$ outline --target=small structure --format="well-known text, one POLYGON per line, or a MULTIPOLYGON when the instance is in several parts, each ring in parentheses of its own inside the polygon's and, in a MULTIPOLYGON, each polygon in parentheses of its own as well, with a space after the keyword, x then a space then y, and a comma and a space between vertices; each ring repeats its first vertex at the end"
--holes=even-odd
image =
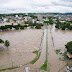
POLYGON ((30 72, 30 67, 25 67, 25 72, 30 72))
POLYGON ((21 21, 21 25, 24 25, 26 23, 22 22, 21 21))
POLYGON ((72 72, 72 66, 67 66, 67 72, 72 72))
POLYGON ((67 53, 68 58, 72 59, 72 54, 71 53, 67 53))

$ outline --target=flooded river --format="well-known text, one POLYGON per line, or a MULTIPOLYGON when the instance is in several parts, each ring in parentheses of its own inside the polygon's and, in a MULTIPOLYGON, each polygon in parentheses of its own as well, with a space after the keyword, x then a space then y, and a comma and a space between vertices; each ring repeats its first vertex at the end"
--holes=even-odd
POLYGON ((0 44, 0 69, 7 68, 15 66, 20 66, 28 63, 33 60, 36 56, 36 55, 32 53, 33 51, 38 50, 39 46, 40 48, 41 37, 43 33, 43 30, 42 29, 36 30, 38 29, 24 29, 26 30, 23 30, 19 31, 21 30, 15 31, 10 31, 4 32, 0 32, 0 38, 4 40, 9 40, 10 42, 10 47, 9 47, 7 51, 7 49, 4 45, 0 44))

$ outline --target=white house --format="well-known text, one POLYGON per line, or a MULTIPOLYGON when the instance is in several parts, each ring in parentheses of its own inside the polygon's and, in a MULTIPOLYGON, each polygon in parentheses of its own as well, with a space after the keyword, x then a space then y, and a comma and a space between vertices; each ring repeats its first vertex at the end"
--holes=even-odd
POLYGON ((36 20, 34 19, 32 19, 32 23, 35 23, 36 20))
POLYGON ((3 21, 6 22, 7 20, 7 18, 4 18, 3 21))
POLYGON ((17 20, 17 23, 20 24, 22 22, 19 20, 17 20))
POLYGON ((40 23, 40 21, 36 21, 36 23, 40 23))
POLYGON ((18 17, 18 15, 15 16, 18 17))

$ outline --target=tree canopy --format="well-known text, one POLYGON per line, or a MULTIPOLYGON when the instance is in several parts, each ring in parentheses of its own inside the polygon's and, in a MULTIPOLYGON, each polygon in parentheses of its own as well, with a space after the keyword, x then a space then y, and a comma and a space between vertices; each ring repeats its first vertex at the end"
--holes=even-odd
POLYGON ((3 44, 8 48, 10 46, 10 42, 7 40, 5 40, 5 42, 1 39, 0 38, 0 43, 3 44))
POLYGON ((1 39, 0 38, 0 43, 4 43, 5 42, 1 39))
POLYGON ((10 46, 10 43, 7 39, 4 44, 7 48, 10 46))
POLYGON ((65 46, 65 48, 68 50, 66 51, 72 54, 72 41, 68 42, 65 46))

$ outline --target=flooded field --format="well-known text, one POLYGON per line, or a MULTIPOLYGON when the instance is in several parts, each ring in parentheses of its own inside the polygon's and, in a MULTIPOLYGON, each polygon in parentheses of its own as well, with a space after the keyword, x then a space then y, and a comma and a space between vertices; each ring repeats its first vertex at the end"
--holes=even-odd
POLYGON ((0 44, 0 69, 7 68, 15 66, 21 66, 28 63, 33 60, 36 56, 36 55, 32 53, 33 51, 38 50, 39 46, 40 48, 41 37, 43 33, 43 30, 42 29, 36 30, 38 29, 26 29, 24 30, 23 30, 19 31, 21 30, 15 31, 1 32, 0 33, 0 38, 4 40, 9 40, 10 42, 10 47, 9 47, 7 51, 7 49, 4 45, 0 44))
MULTIPOLYGON (((25 66, 28 66, 32 68, 30 69, 35 68, 33 69, 37 68, 36 71, 35 70, 31 72, 44 72, 45 71, 41 71, 39 68, 41 67, 45 60, 46 50, 46 34, 44 31, 45 35, 44 33, 44 39, 43 43, 44 42, 42 46, 42 50, 41 55, 38 61, 34 64, 33 65, 29 64, 28 63, 33 60, 36 56, 36 55, 32 53, 34 51, 39 49, 37 48, 40 48, 41 37, 43 33, 43 30, 42 29, 38 30, 34 29, 28 29, 19 31, 14 31, 4 32, 0 33, 0 37, 1 39, 6 40, 6 39, 10 41, 11 44, 9 48, 8 47, 8 51, 7 48, 0 44, 0 69, 5 68, 16 66, 23 66, 22 67, 18 69, 12 70, 10 71, 14 72, 17 72, 24 71, 24 66, 21 65, 23 65, 28 64, 25 66), (37 70, 38 69, 40 70, 37 70)), ((48 26, 48 71, 51 72, 66 72, 66 66, 67 62, 60 60, 59 58, 63 57, 59 55, 57 54, 56 54, 55 50, 57 49, 61 49, 63 52, 65 49, 65 44, 70 41, 72 41, 72 31, 68 30, 59 30, 55 28, 55 25, 51 26, 48 26)), ((69 65, 70 63, 71 65, 72 61, 69 61, 69 65)), ((8 72, 9 72, 9 71, 5 71, 8 72)))
MULTIPOLYGON (((62 56, 56 54, 55 51, 57 49, 61 49, 63 52, 65 49, 65 44, 70 41, 72 41, 72 31, 68 30, 63 31, 65 30, 61 30, 55 29, 55 25, 51 26, 49 26, 48 29, 48 48, 49 46, 48 53, 49 53, 48 60, 49 65, 50 69, 50 72, 66 72, 66 70, 64 66, 67 64, 65 61, 61 61, 58 59, 62 56), (53 40, 52 42, 52 38, 53 36, 53 40), (53 43, 54 41, 54 45, 53 47, 53 43)), ((72 63, 72 61, 70 62, 68 63, 72 63)))

